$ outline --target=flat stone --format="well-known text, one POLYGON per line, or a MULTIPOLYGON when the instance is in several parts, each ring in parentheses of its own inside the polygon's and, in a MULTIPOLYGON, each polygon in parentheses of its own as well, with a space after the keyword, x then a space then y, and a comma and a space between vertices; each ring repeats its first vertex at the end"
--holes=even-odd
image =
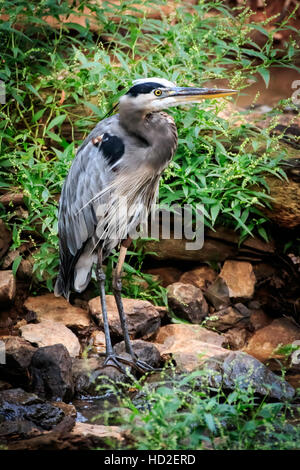
POLYGON ((93 424, 77 422, 74 427, 71 433, 71 436, 79 436, 87 438, 92 438, 98 442, 98 446, 102 442, 109 440, 117 441, 119 443, 124 440, 124 431, 118 426, 109 426, 93 424))
POLYGON ((5 364, 0 364, 0 372, 1 376, 10 382, 15 386, 28 387, 30 380, 29 368, 32 357, 36 350, 30 343, 21 337, 13 336, 7 336, 0 339, 4 342, 5 348, 5 364))
POLYGON ((55 297, 54 294, 45 294, 45 295, 34 297, 30 297, 25 301, 24 306, 28 313, 39 322, 46 320, 62 323, 73 331, 78 334, 85 335, 88 333, 91 324, 90 317, 87 311, 81 308, 72 306, 67 300, 62 297, 55 297))
POLYGON ((229 351, 220 346, 226 344, 226 340, 223 336, 196 325, 172 324, 161 328, 156 338, 155 344, 160 351, 162 359, 166 361, 172 358, 176 363, 176 370, 179 372, 190 372, 198 369, 208 358, 225 354, 229 351))
MULTIPOLYGON (((124 309, 127 319, 129 334, 132 339, 139 338, 148 339, 154 335, 160 326, 160 317, 159 313, 156 309, 150 302, 136 299, 132 299, 122 298, 124 309)), ((111 333, 118 338, 123 339, 123 333, 121 327, 119 316, 116 305, 115 300, 113 295, 107 295, 106 298, 108 319, 111 333)), ((89 308, 92 315, 99 317, 100 327, 103 328, 103 320, 100 307, 100 297, 97 297, 89 301, 89 308)))
MULTIPOLYGON (((139 360, 145 362, 149 365, 153 367, 158 367, 160 364, 160 353, 157 347, 153 343, 141 340, 132 340, 131 344, 132 344, 133 349, 139 360)), ((124 341, 116 344, 114 347, 115 352, 119 355, 121 355, 126 352, 125 343, 124 341)))
POLYGON ((80 351, 80 344, 78 339, 73 332, 61 323, 56 322, 49 320, 45 320, 40 323, 36 324, 29 324, 25 325, 20 328, 21 332, 23 338, 31 343, 40 347, 51 346, 57 344, 63 344, 68 351, 71 357, 75 357, 79 355, 80 351))
POLYGON ((243 350, 263 362, 265 362, 271 359, 281 359, 285 357, 276 351, 280 346, 289 345, 296 341, 300 341, 300 327, 291 321, 285 318, 280 318, 272 321, 269 325, 257 330, 248 342, 247 346, 243 350))
POLYGON ((72 360, 66 348, 63 344, 55 344, 55 345, 39 348, 32 357, 30 368, 32 380, 32 389, 40 397, 50 400, 55 400, 60 399, 69 402, 73 396, 74 388, 72 373, 72 360))
POLYGON ((16 281, 12 271, 8 270, 4 271, 0 271, 0 304, 4 304, 13 302, 16 292, 16 281))
POLYGON ((189 284, 185 284, 179 282, 169 285, 167 288, 168 301, 169 307, 178 318, 184 319, 196 324, 201 322, 205 317, 208 313, 208 306, 206 301, 201 290, 193 285, 189 284))
POLYGON ((217 276, 216 272, 208 266, 201 266, 186 272, 180 277, 179 282, 186 284, 191 284, 203 290, 207 289, 208 286, 214 282, 217 276))
POLYGON ((256 280, 252 265, 248 262, 240 261, 227 260, 224 264, 219 276, 223 279, 227 286, 229 291, 229 297, 235 299, 243 298, 246 299, 251 299, 254 293, 255 286, 256 280))

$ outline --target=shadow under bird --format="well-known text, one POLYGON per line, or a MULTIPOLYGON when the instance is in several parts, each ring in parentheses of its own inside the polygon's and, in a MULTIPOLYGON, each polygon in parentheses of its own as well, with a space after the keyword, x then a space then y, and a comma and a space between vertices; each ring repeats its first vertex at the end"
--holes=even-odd
POLYGON ((199 102, 204 99, 223 97, 235 94, 235 90, 188 87, 179 87, 165 79, 154 77, 134 81, 128 92, 120 98, 118 105, 118 113, 100 121, 80 146, 63 186, 60 200, 58 219, 60 258, 59 274, 55 286, 55 295, 61 295, 69 299, 70 291, 83 292, 90 281, 93 265, 97 264, 96 274, 100 289, 100 295, 106 346, 105 366, 113 366, 125 373, 128 365, 143 373, 154 369, 139 359, 134 352, 131 344, 121 297, 121 279, 122 269, 127 249, 131 242, 130 233, 144 221, 156 200, 161 175, 172 159, 177 147, 177 129, 173 118, 162 110, 169 107, 199 102), (113 279, 113 290, 120 318, 127 353, 131 356, 130 360, 117 356, 113 349, 110 335, 105 296, 105 275, 102 268, 103 261, 115 247, 119 247, 119 256, 113 279))

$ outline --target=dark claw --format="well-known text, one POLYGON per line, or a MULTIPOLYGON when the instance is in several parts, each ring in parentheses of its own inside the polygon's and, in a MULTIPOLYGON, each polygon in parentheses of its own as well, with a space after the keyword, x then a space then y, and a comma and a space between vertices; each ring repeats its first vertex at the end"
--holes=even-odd
POLYGON ((111 355, 107 356, 104 363, 104 367, 114 367, 116 368, 123 373, 127 375, 128 371, 124 368, 122 364, 128 365, 129 366, 135 369, 141 373, 162 371, 161 370, 163 369, 155 368, 154 368, 143 361, 136 359, 127 359, 120 356, 114 355, 111 355))

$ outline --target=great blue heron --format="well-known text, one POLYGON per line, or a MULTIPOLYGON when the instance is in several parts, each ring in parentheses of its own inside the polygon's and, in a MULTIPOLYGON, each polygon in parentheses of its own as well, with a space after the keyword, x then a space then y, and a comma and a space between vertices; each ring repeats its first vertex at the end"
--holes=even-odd
POLYGON ((127 249, 131 241, 129 235, 132 229, 138 226, 149 211, 157 196, 160 176, 171 160, 177 147, 177 129, 173 118, 161 110, 169 107, 191 103, 196 103, 205 98, 223 97, 237 93, 233 90, 186 87, 178 87, 173 83, 165 79, 154 77, 134 81, 129 91, 120 98, 118 106, 119 113, 106 118, 98 123, 79 148, 63 186, 59 207, 59 224, 60 268, 55 287, 55 293, 69 299, 70 289, 79 292, 84 291, 90 281, 93 264, 97 263, 96 275, 100 286, 100 295, 106 345, 106 357, 104 365, 116 367, 125 373, 124 364, 128 364, 143 372, 153 369, 137 358, 130 342, 121 296, 121 273, 127 249), (113 277, 113 290, 124 336, 126 351, 131 357, 131 361, 115 355, 110 336, 105 297, 105 275, 102 268, 103 261, 116 246, 120 246, 119 258, 113 277), (123 210, 124 200, 127 205, 127 210, 123 210))

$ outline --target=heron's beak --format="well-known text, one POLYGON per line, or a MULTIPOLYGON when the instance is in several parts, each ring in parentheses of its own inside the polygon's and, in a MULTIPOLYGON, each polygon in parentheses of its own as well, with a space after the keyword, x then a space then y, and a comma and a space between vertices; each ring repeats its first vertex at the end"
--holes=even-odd
POLYGON ((175 98, 176 102, 180 103, 197 102, 204 99, 209 99, 230 96, 238 93, 237 90, 224 89, 210 88, 205 88, 183 87, 177 87, 170 90, 169 96, 175 98))

